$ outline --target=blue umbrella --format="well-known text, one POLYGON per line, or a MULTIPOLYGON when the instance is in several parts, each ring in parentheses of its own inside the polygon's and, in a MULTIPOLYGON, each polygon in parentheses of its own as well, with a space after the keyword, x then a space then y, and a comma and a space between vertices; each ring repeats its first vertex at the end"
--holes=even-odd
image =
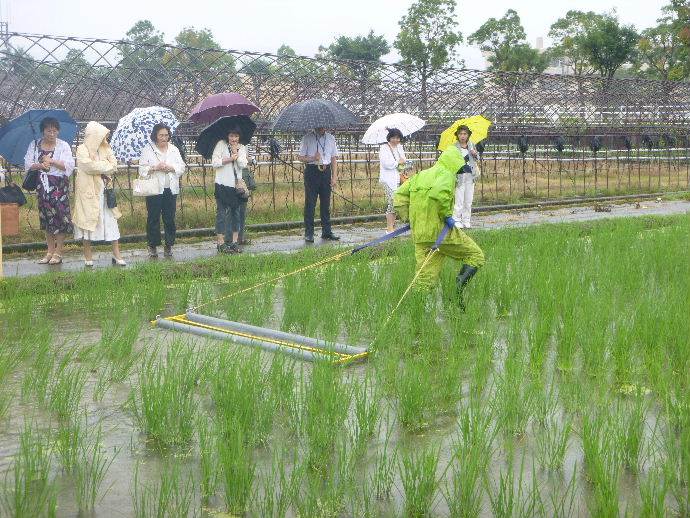
POLYGON ((143 108, 137 108, 120 119, 117 127, 113 133, 110 144, 117 159, 127 162, 139 159, 144 146, 151 144, 150 134, 155 124, 164 122, 174 132, 179 123, 170 109, 158 106, 152 106, 143 108))
POLYGON ((39 128, 41 120, 47 117, 52 117, 58 120, 60 124, 59 138, 71 145, 77 135, 77 123, 65 110, 51 109, 44 110, 30 110, 10 121, 0 129, 0 154, 10 163, 20 167, 24 167, 24 157, 31 141, 39 140, 42 136, 39 128))

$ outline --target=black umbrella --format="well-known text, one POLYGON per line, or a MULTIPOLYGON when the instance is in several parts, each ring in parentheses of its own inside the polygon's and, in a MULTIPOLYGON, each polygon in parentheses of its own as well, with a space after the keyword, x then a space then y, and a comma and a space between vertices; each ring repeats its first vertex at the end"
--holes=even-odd
POLYGON ((195 144, 195 148, 205 159, 210 159, 217 142, 227 138, 229 130, 236 130, 240 135, 240 143, 245 145, 249 143, 257 126, 252 120, 245 116, 227 116, 220 118, 202 130, 195 144))
POLYGON ((345 107, 333 101, 321 99, 310 99, 288 106, 279 114, 273 126, 273 131, 304 132, 320 127, 331 129, 346 128, 360 122, 357 116, 345 107))

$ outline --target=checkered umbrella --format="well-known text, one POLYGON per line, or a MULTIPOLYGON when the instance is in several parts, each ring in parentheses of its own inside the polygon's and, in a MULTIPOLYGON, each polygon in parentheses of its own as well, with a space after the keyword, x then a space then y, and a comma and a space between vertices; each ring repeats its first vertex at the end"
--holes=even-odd
POLYGON ((298 132, 304 132, 320 127, 331 129, 345 128, 359 123, 358 117, 347 108, 333 101, 321 99, 311 99, 288 106, 279 114, 272 128, 275 131, 298 132))
POLYGON ((155 124, 164 123, 174 132, 179 123, 170 109, 158 106, 142 108, 137 108, 120 119, 111 139, 111 146, 117 159, 126 162, 138 160, 144 147, 151 142, 150 134, 155 124))

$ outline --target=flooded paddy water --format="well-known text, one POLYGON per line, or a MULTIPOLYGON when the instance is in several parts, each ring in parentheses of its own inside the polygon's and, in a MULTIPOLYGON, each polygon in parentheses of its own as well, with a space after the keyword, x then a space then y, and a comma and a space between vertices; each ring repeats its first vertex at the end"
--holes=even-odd
POLYGON ((429 296, 413 293, 383 327, 415 271, 410 243, 396 243, 208 304, 202 313, 373 349, 368 361, 344 367, 306 363, 227 342, 157 329, 148 322, 157 315, 173 315, 336 253, 337 248, 311 249, 297 253, 208 259, 186 264, 142 264, 130 270, 86 272, 8 280, 0 288, 0 515, 5 516, 618 516, 686 516, 690 511, 690 406, 687 402, 690 351, 688 313, 690 217, 686 215, 473 231, 489 260, 468 288, 468 311, 460 313, 453 288, 457 265, 446 263, 438 290, 429 296))

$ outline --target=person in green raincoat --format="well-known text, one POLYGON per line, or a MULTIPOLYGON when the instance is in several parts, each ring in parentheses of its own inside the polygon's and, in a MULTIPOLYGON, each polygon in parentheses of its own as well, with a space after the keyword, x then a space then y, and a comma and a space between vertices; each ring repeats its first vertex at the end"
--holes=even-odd
POLYGON ((448 257, 459 261, 463 264, 456 278, 461 308, 464 309, 462 292, 468 282, 485 263, 484 255, 481 249, 467 234, 456 228, 453 216, 454 198, 457 176, 466 165, 463 156, 456 146, 450 146, 443 152, 434 166, 420 172, 399 187, 394 195, 394 207, 396 212, 403 221, 409 221, 415 248, 418 288, 424 290, 431 289, 437 281, 445 258, 448 257), (445 224, 449 229, 449 233, 436 252, 427 258, 445 224))

